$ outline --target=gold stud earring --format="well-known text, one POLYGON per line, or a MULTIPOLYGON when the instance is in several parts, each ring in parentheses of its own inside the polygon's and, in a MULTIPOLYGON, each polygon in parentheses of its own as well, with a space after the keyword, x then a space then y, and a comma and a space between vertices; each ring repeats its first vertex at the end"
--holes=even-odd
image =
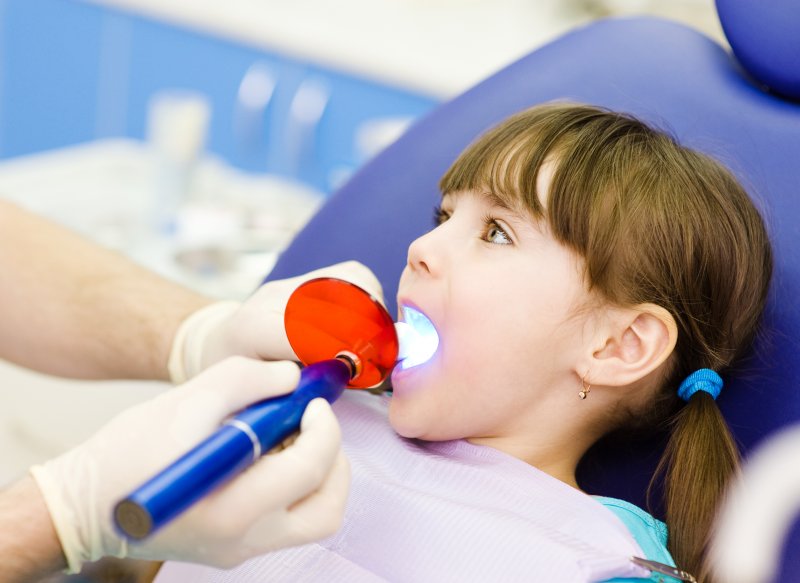
POLYGON ((582 390, 577 394, 581 400, 585 400, 588 395, 590 391, 591 385, 585 382, 586 372, 581 379, 582 386, 582 390))

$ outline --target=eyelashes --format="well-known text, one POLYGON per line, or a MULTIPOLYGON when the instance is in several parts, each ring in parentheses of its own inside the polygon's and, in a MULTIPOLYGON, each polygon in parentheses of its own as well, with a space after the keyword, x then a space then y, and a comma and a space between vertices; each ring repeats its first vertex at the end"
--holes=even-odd
POLYGON ((512 240, 508 233, 499 223, 496 219, 489 215, 485 215, 483 221, 482 240, 488 243, 496 245, 509 245, 513 244, 512 240))
MULTIPOLYGON (((497 245, 512 245, 513 241, 507 230, 496 219, 487 213, 482 219, 482 226, 480 239, 485 242, 497 245)), ((435 205, 433 209, 433 227, 436 228, 451 218, 452 213, 443 209, 440 205, 435 205)))
POLYGON ((451 214, 443 209, 440 205, 435 205, 433 209, 433 226, 438 227, 450 218, 451 214))

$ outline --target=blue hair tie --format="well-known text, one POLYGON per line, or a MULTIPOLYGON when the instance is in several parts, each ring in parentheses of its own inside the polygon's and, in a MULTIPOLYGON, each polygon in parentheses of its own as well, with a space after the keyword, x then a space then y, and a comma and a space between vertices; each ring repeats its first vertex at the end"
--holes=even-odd
POLYGON ((683 400, 688 402, 692 395, 698 391, 704 391, 708 393, 716 400, 720 393, 723 386, 722 378, 715 371, 705 368, 696 371, 689 375, 681 384, 678 390, 678 396, 683 400))

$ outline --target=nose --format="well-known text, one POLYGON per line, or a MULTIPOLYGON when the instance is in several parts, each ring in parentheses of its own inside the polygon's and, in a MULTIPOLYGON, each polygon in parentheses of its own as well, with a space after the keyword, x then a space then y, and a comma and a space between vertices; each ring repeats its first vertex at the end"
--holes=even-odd
POLYGON ((441 247, 435 244, 438 234, 441 229, 440 226, 413 241, 408 248, 407 268, 420 275, 439 275, 442 267, 443 260, 441 247))

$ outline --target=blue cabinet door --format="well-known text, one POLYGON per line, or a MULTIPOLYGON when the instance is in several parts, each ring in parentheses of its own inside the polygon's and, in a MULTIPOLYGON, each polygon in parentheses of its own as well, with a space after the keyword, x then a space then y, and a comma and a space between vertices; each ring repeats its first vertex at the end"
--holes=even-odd
POLYGON ((296 111, 290 111, 284 140, 289 146, 304 140, 308 143, 296 148, 295 155, 299 157, 295 165, 305 180, 325 190, 330 190, 365 161, 365 157, 373 152, 357 142, 366 130, 377 123, 406 120, 410 122, 432 110, 438 103, 433 99, 333 71, 309 67, 299 88, 297 94, 304 90, 320 92, 318 99, 327 98, 314 128, 302 128, 296 111))
POLYGON ((235 165, 249 170, 266 171, 299 179, 327 192, 335 185, 337 173, 350 171, 362 161, 355 145, 355 133, 366 120, 389 117, 417 117, 437 105, 434 100, 325 69, 282 55, 243 46, 175 27, 136 18, 133 27, 129 81, 130 85, 128 134, 138 137, 144 136, 148 102, 157 92, 172 89, 196 91, 208 97, 213 108, 208 147, 235 165), (249 103, 246 94, 249 78, 266 93, 261 103, 249 103))
POLYGON ((212 110, 207 145, 208 149, 240 167, 256 171, 264 171, 274 165, 279 145, 271 140, 275 123, 279 123, 287 99, 284 88, 291 83, 291 69, 278 57, 247 47, 185 29, 132 16, 132 37, 129 70, 128 116, 127 135, 145 138, 148 108, 152 98, 160 92, 175 90, 191 91, 204 95, 209 101, 212 110), (247 103, 247 95, 242 95, 243 85, 248 75, 260 74, 264 103, 247 103), (271 83, 271 88, 262 86, 271 83))
POLYGON ((92 5, 62 0, 4 0, 0 6, 0 122, 0 156, 7 157, 63 146, 92 139, 95 134, 96 113, 98 109, 98 83, 102 55, 101 34, 104 11, 92 5))
POLYGON ((364 160, 356 144, 358 130, 374 119, 419 117, 437 105, 435 100, 254 47, 153 20, 124 11, 72 0, 0 0, 0 158, 106 137, 121 136, 145 139, 151 100, 160 93, 177 90, 203 94, 212 108, 206 148, 238 167, 257 172, 267 171, 301 180, 327 192, 364 160))

